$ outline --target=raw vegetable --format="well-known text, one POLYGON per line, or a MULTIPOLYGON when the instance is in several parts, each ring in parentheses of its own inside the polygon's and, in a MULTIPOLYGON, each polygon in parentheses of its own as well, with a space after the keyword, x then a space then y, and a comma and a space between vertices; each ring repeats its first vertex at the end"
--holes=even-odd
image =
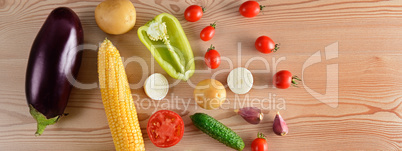
POLYGON ((138 34, 139 38, 143 44, 147 47, 161 67, 172 77, 176 79, 180 79, 185 81, 189 79, 193 74, 195 69, 194 58, 192 50, 189 42, 181 26, 179 21, 175 17, 171 15, 166 13, 162 13, 146 24, 138 29, 138 34))
POLYGON ((251 145, 251 150, 254 151, 268 151, 268 145, 266 141, 265 135, 261 133, 258 133, 257 136, 256 140, 255 138, 251 145))
POLYGON ((238 67, 238 68, 232 70, 229 74, 227 80, 228 86, 232 92, 236 93, 237 94, 244 94, 248 92, 249 92, 252 87, 253 83, 253 77, 251 73, 248 69, 242 67, 238 67))
POLYGON ((204 8, 201 7, 197 5, 193 5, 189 6, 186 10, 185 9, 184 16, 186 20, 191 22, 195 22, 201 19, 202 15, 203 17, 204 8))
POLYGON ((226 99, 226 91, 224 86, 218 81, 214 79, 207 79, 198 83, 194 91, 194 97, 197 104, 201 107, 208 110, 215 109, 219 108, 221 105, 226 99))
POLYGON ((273 130, 275 134, 282 136, 286 135, 288 132, 288 128, 286 123, 279 113, 278 111, 274 119, 273 124, 273 130))
POLYGON ((145 150, 144 146, 144 142, 139 124, 136 110, 131 93, 123 64, 119 53, 115 46, 110 41, 105 39, 99 48, 98 55, 98 70, 100 87, 101 91, 102 99, 114 144, 117 151, 122 150, 130 150, 141 151, 145 150))
POLYGON ((212 44, 211 46, 207 51, 204 57, 204 60, 207 66, 212 69, 215 69, 219 67, 221 60, 219 52, 215 50, 215 48, 212 44))
POLYGON ((208 41, 212 39, 215 33, 216 22, 213 23, 209 25, 211 26, 209 26, 205 27, 200 33, 200 38, 204 41, 208 41))
POLYGON ((257 39, 255 43, 255 48, 262 53, 269 54, 267 53, 276 52, 279 48, 279 44, 275 44, 273 40, 267 36, 261 36, 258 38, 257 39))
POLYGON ((223 124, 212 117, 204 113, 194 113, 196 114, 190 116, 191 119, 194 125, 199 129, 211 137, 226 145, 227 146, 240 151, 243 150, 243 149, 245 145, 242 139, 242 138, 229 128, 223 124))
POLYGON ((182 139, 184 132, 184 123, 181 117, 176 113, 172 111, 166 110, 162 110, 155 112, 149 119, 147 126, 147 132, 150 139, 153 144, 158 147, 165 148, 170 147, 175 145, 182 139))
POLYGON ((69 8, 64 7, 60 7, 53 10, 49 15, 36 37, 32 45, 27 68, 25 89, 27 102, 28 103, 31 114, 37 122, 37 130, 35 134, 38 136, 42 134, 46 126, 56 123, 64 113, 72 87, 73 81, 70 79, 76 79, 80 67, 82 55, 81 46, 79 45, 83 44, 83 30, 79 19, 75 12, 69 8))
POLYGON ((265 6, 259 5, 259 3, 255 1, 248 1, 244 2, 239 8, 239 11, 241 15, 245 17, 249 17, 249 18, 257 16, 259 13, 265 6))
POLYGON ((259 124, 262 119, 263 119, 263 115, 262 111, 258 108, 254 107, 246 107, 239 109, 235 110, 242 118, 251 124, 259 124))
POLYGON ((95 18, 96 22, 100 29, 109 34, 120 35, 118 34, 123 34, 129 31, 134 27, 136 20, 136 11, 134 6, 131 2, 130 0, 106 0, 102 2, 95 8, 95 18))
POLYGON ((162 100, 167 94, 169 89, 169 85, 168 81, 162 74, 158 73, 154 73, 147 78, 144 84, 144 90, 148 97, 155 100, 162 100))
POLYGON ((292 76, 291 72, 290 72, 286 70, 281 70, 274 75, 273 80, 273 84, 274 84, 276 88, 283 89, 287 89, 291 85, 297 87, 297 81, 302 81, 296 76, 292 76))

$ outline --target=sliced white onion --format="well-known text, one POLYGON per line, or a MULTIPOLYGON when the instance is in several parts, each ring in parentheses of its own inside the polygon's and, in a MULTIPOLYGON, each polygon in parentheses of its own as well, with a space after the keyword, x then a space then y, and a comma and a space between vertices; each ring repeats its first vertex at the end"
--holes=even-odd
POLYGON ((248 92, 249 92, 253 85, 253 77, 251 73, 248 69, 241 67, 240 67, 233 69, 229 74, 227 80, 228 85, 231 91, 237 94, 244 94, 248 92))
POLYGON ((144 84, 144 90, 147 96, 152 99, 155 100, 162 100, 167 94, 169 89, 169 85, 168 81, 162 74, 158 73, 154 73, 147 78, 144 84))

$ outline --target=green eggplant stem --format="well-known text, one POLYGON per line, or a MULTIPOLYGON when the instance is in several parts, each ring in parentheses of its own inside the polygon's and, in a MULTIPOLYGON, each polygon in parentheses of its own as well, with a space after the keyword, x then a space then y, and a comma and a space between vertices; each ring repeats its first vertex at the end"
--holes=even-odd
POLYGON ((51 118, 48 119, 48 118, 38 111, 31 105, 29 105, 30 111, 30 113, 34 118, 37 122, 37 131, 35 132, 35 136, 40 136, 44 131, 47 125, 51 125, 56 123, 59 120, 60 116, 61 115, 51 118))

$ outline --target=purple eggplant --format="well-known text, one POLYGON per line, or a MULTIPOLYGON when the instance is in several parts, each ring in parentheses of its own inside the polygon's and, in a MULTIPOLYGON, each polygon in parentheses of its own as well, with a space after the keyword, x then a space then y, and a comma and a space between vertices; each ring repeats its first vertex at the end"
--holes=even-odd
POLYGON ((64 113, 73 84, 69 82, 72 79, 76 79, 80 66, 82 57, 83 31, 81 23, 75 12, 69 8, 64 7, 60 7, 53 10, 49 15, 45 22, 42 26, 33 43, 28 62, 26 77, 26 96, 31 115, 32 115, 37 122, 37 126, 36 137, 42 134, 47 125, 55 124, 64 113))

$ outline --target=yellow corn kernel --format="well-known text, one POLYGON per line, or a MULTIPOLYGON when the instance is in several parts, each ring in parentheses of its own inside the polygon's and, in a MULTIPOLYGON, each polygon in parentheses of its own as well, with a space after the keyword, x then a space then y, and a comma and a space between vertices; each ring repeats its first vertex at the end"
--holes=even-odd
POLYGON ((98 70, 102 99, 105 111, 116 150, 118 151, 122 150, 126 151, 141 151, 145 150, 144 146, 144 142, 138 120, 136 109, 132 97, 124 67, 118 51, 109 40, 105 39, 99 48, 98 57, 98 70))

